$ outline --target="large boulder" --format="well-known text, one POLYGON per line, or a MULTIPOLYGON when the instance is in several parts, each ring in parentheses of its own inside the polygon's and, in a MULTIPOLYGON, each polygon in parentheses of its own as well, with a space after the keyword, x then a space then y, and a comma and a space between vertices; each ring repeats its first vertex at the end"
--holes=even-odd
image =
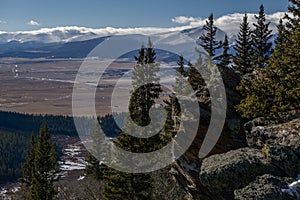
POLYGON ((289 176, 295 178, 300 171, 300 118, 288 122, 280 124, 275 125, 261 126, 257 126, 259 119, 254 120, 250 122, 245 125, 246 133, 247 144, 251 147, 261 149, 265 154, 273 165, 277 167, 281 173, 282 176, 289 176))
POLYGON ((255 149, 246 147, 247 148, 243 148, 235 150, 222 154, 213 155, 203 160, 200 173, 200 181, 203 186, 215 191, 233 191, 237 189, 242 188, 249 184, 250 182, 254 181, 256 177, 264 174, 277 171, 275 170, 277 169, 272 166, 264 153, 260 150, 255 149))
POLYGON ((256 126, 257 120, 256 121, 252 121, 246 124, 245 127, 246 136, 247 144, 251 147, 260 148, 264 146, 265 145, 278 145, 291 147, 297 149, 299 149, 300 143, 300 119, 295 119, 291 121, 286 123, 276 125, 264 126, 256 126))
POLYGON ((282 176, 289 176, 295 178, 296 178, 300 171, 300 155, 296 153, 294 149, 290 147, 285 146, 273 145, 266 145, 262 150, 266 155, 272 165, 276 167, 278 169, 278 173, 276 174, 280 174, 282 176))
POLYGON ((288 199, 289 198, 287 194, 283 193, 282 190, 288 187, 288 183, 292 181, 292 179, 290 178, 283 178, 274 176, 269 174, 265 174, 265 175, 257 177, 255 181, 252 182, 244 188, 237 190, 234 191, 234 199, 239 200, 246 200, 250 199, 263 200, 286 199, 288 199))

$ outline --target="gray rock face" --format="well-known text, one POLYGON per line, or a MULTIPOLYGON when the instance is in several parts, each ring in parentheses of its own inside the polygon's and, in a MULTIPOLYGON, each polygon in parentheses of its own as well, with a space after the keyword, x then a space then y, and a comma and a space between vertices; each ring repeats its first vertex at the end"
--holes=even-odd
POLYGON ((289 147, 276 145, 272 145, 268 146, 265 146, 263 150, 267 155, 267 156, 270 161, 270 163, 274 166, 279 170, 277 174, 281 174, 283 176, 288 176, 296 178, 297 176, 300 172, 300 159, 299 155, 297 155, 293 149, 289 147))
POLYGON ((269 174, 265 174, 265 175, 257 177, 256 180, 245 187, 241 189, 237 190, 234 191, 234 199, 239 200, 250 200, 248 199, 265 200, 286 199, 288 199, 287 195, 281 192, 281 190, 288 187, 287 181, 288 182, 289 182, 293 181, 289 178, 283 178, 274 176, 269 174))
POLYGON ((251 182, 255 180, 256 177, 262 175, 271 171, 275 171, 274 167, 271 165, 265 154, 261 151, 256 149, 250 148, 241 148, 241 149, 230 151, 224 154, 219 154, 211 156, 203 160, 200 173, 200 181, 203 186, 218 191, 232 191, 236 189, 244 187, 251 182))
POLYGON ((277 125, 261 126, 254 126, 260 121, 257 119, 245 125, 246 129, 246 134, 247 144, 251 147, 255 148, 262 149, 272 164, 277 167, 282 174, 281 175, 285 176, 296 177, 300 172, 300 119, 295 119, 289 122, 277 125))
POLYGON ((300 119, 296 119, 287 123, 277 125, 265 126, 255 126, 255 122, 251 122, 245 125, 246 133, 246 137, 247 143, 250 147, 259 148, 263 147, 265 145, 274 145, 274 144, 278 145, 291 147, 296 149, 299 148, 300 144, 300 119))

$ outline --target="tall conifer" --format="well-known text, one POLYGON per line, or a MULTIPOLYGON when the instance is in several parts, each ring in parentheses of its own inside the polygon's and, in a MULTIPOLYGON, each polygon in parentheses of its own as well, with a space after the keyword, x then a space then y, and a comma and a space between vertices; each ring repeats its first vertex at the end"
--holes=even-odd
POLYGON ((237 55, 233 56, 234 68, 242 75, 253 71, 253 67, 251 55, 252 55, 252 47, 251 32, 248 21, 248 17, 246 13, 243 18, 243 21, 240 26, 240 30, 237 37, 236 41, 236 45, 234 49, 237 55))

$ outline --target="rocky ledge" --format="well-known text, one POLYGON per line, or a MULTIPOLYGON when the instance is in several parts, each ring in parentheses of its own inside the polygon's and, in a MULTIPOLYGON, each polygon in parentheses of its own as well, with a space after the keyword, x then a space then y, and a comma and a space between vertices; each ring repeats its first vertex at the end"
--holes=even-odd
POLYGON ((290 121, 275 125, 273 122, 261 121, 257 119, 245 124, 245 131, 248 147, 244 147, 219 154, 212 155, 204 159, 200 168, 199 176, 201 188, 206 189, 210 195, 208 199, 290 199, 300 199, 300 182, 296 180, 300 173, 300 117, 290 121))

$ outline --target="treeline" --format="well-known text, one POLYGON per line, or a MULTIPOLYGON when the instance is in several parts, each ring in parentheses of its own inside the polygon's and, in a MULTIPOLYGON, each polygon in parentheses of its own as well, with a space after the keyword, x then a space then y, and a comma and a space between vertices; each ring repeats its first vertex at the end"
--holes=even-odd
POLYGON ((48 125, 49 123, 49 129, 55 134, 61 134, 71 136, 75 136, 77 135, 76 128, 74 124, 73 119, 72 117, 65 116, 43 115, 24 114, 13 112, 8 112, 0 111, 0 129, 16 132, 20 132, 30 134, 33 132, 36 133, 38 132, 42 124, 46 122, 48 125))
MULTIPOLYGON (((33 133, 37 135, 43 123, 47 123, 51 132, 50 133, 71 136, 78 136, 74 122, 73 117, 65 116, 43 115, 21 114, 22 113, 0 111, 0 185, 8 182, 17 181, 22 175, 22 165, 25 161, 27 157, 29 149, 29 143, 31 134, 33 133)), ((106 135, 110 137, 115 137, 117 134, 119 129, 112 115, 106 115, 98 118, 101 126, 106 135)), ((86 127, 94 127, 95 120, 91 118, 84 118, 80 118, 86 123, 86 127)), ((57 146, 56 150, 59 155, 60 150, 57 146)))
MULTIPOLYGON (((70 116, 54 115, 41 115, 25 114, 13 112, 0 111, 0 130, 4 130, 12 132, 24 133, 30 135, 32 132, 37 133, 43 123, 47 123, 50 131, 54 134, 58 134, 72 136, 77 136, 78 134, 74 122, 74 118, 70 116)), ((98 118, 99 121, 104 130, 105 134, 110 137, 114 137, 117 133, 118 127, 114 120, 113 116, 108 114, 109 115, 102 116, 98 118)), ((81 117, 75 117, 85 122, 87 127, 93 127, 95 119, 91 118, 81 117)))
POLYGON ((22 174, 22 163, 24 163, 28 153, 29 143, 29 136, 25 134, 23 134, 12 132, 0 130, 0 185, 3 184, 8 181, 13 181, 18 179, 22 174))

